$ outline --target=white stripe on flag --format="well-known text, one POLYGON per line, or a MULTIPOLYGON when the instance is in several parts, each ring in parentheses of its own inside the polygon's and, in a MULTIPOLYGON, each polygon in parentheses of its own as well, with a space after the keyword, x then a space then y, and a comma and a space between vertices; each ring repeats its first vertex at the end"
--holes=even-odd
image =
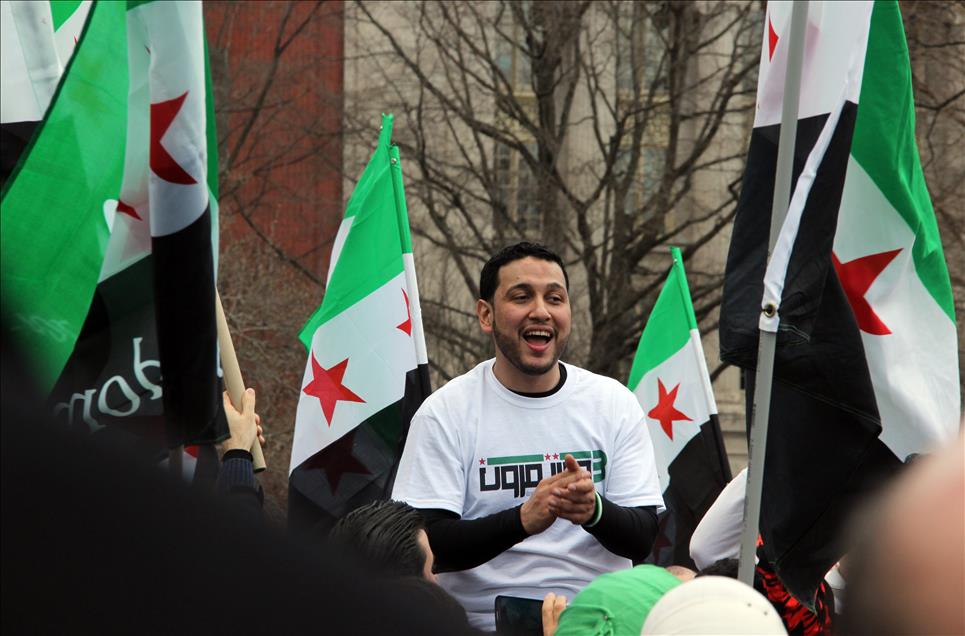
POLYGON ((912 453, 930 452, 953 439, 959 430, 960 414, 956 326, 933 299, 916 272, 913 254, 915 234, 860 165, 850 156, 834 244, 834 251, 842 263, 867 255, 901 248, 900 252, 868 289, 864 297, 892 333, 884 335, 861 333, 882 424, 881 440, 902 460, 912 453))
POLYGON ((55 49, 50 2, 4 1, 2 5, 3 34, 3 74, 12 73, 12 80, 4 79, 3 84, 2 123, 21 121, 38 121, 43 118, 58 84, 63 68, 55 49))
POLYGON ((400 272, 392 280, 320 326, 314 334, 299 395, 289 474, 304 461, 383 409, 404 398, 406 373, 416 368, 417 360, 412 337, 398 327, 409 317, 404 304, 405 272, 400 272), (329 369, 348 360, 341 383, 365 402, 337 401, 331 423, 326 420, 319 399, 303 392, 313 379, 312 356, 322 368, 329 369))
MULTIPOLYGON (((864 30, 863 37, 853 39, 846 73, 840 85, 838 96, 818 138, 808 156, 804 167, 796 182, 792 198, 766 270, 764 281, 764 292, 761 304, 762 309, 770 305, 779 309, 770 316, 762 312, 759 319, 759 330, 776 333, 780 322, 780 307, 787 270, 805 206, 817 173, 837 126, 843 108, 849 96, 856 95, 860 90, 860 80, 863 69, 872 4, 865 3, 867 15, 862 23, 864 30)), ((811 86, 805 85, 801 92, 806 94, 811 86)))
POLYGON ((711 415, 717 412, 712 393, 708 394, 708 379, 698 331, 692 329, 690 338, 683 347, 643 376, 635 389, 634 393, 646 416, 645 421, 653 445, 661 491, 665 491, 670 483, 669 466, 689 441, 700 433, 700 425, 709 420, 711 415), (669 394, 677 388, 672 407, 690 419, 676 419, 670 423, 672 438, 663 428, 660 422, 649 415, 660 401, 658 380, 669 394))

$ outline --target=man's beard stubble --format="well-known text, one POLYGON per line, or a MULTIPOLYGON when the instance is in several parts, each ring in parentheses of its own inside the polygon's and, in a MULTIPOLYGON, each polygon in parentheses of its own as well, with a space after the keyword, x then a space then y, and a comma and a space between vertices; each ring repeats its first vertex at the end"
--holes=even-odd
POLYGON ((527 364, 523 361, 520 351, 525 346, 525 339, 504 333, 499 327, 494 316, 493 321, 493 335, 496 346, 512 365, 526 375, 537 376, 545 374, 558 364, 560 358, 565 350, 568 340, 559 340, 558 336, 554 336, 555 343, 554 354, 551 360, 538 366, 527 364))

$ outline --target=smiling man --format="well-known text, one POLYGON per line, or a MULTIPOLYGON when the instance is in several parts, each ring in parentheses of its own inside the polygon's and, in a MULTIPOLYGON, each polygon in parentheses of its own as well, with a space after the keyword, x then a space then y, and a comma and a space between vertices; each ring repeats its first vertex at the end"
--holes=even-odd
POLYGON ((453 380, 429 397, 414 416, 396 480, 392 498, 405 501, 423 513, 440 583, 464 605, 474 627, 494 630, 494 597, 502 595, 541 599, 549 592, 571 597, 597 575, 626 567, 647 557, 657 531, 656 512, 662 502, 650 439, 642 424, 644 416, 635 397, 622 384, 561 361, 572 325, 566 269, 560 257, 543 246, 521 242, 497 252, 482 269, 476 312, 481 330, 492 337, 496 356, 453 380))

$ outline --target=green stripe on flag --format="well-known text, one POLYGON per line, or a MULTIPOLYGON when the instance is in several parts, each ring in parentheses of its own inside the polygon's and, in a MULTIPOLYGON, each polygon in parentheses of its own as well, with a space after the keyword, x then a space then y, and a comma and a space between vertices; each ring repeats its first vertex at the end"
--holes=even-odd
POLYGON ((115 198, 120 190, 123 170, 128 86, 125 4, 98 2, 92 7, 79 46, 72 57, 46 115, 20 165, 5 185, 0 216, 0 278, 5 309, 12 320, 11 330, 25 350, 33 356, 42 390, 48 391, 64 367, 86 317, 95 288, 109 236, 103 213, 104 200, 115 198))
POLYGON ((697 328, 681 253, 678 247, 670 247, 673 262, 663 287, 654 305, 640 339, 631 370, 627 386, 633 391, 645 374, 669 358, 687 344, 690 338, 690 331, 697 328))
POLYGON ((207 172, 206 176, 209 193, 209 204, 212 234, 213 260, 216 283, 219 269, 220 216, 219 199, 220 195, 218 173, 219 166, 216 121, 214 106, 214 94, 210 64, 209 49, 206 34, 206 28, 202 27, 205 34, 203 41, 204 49, 206 110, 205 114, 206 138, 207 172))
POLYGON ((214 107, 214 95, 207 38, 203 37, 204 51, 205 75, 206 109, 206 142, 207 164, 207 182, 210 192, 216 200, 219 196, 218 165, 218 147, 216 125, 216 117, 214 107))
POLYGON ((899 8, 896 1, 877 1, 874 6, 851 154, 862 167, 915 234, 913 257, 917 274, 930 294, 953 322, 955 318, 953 297, 938 228, 921 166, 915 136, 915 118, 910 61, 899 8))
POLYGON ((498 457, 486 458, 487 465, 496 465, 515 464, 540 462, 544 461, 544 455, 540 454, 535 454, 531 455, 508 456, 498 457))
POLYGON ((383 115, 382 128, 377 147, 350 197, 344 219, 353 218, 352 225, 333 270, 321 305, 308 321, 300 333, 300 340, 310 349, 312 338, 318 327, 366 297, 404 271, 398 207, 390 162, 391 153, 392 115, 383 115))
POLYGON ((57 32, 69 19, 81 4, 81 0, 50 0, 50 6, 53 23, 53 30, 57 32))
POLYGON ((136 8, 142 5, 149 4, 157 0, 127 0, 126 7, 128 11, 136 8))
POLYGON ((393 145, 390 149, 390 157, 392 177, 395 196, 396 209, 399 226, 401 244, 403 253, 411 254, 412 250, 411 235, 408 220, 407 204, 406 203, 403 184, 401 166, 401 161, 398 147, 393 145))

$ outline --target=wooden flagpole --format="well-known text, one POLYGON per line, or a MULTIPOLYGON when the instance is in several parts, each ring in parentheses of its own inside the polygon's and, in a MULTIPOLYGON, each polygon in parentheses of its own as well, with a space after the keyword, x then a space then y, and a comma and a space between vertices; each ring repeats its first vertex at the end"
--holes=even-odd
MULTIPOLYGON (((245 387, 228 327, 220 296, 220 293, 216 293, 216 308, 217 328, 222 367, 224 374, 224 383, 231 402, 236 408, 240 408, 245 387)), ((260 443, 256 435, 251 450, 254 472, 261 472, 267 468, 260 443)))

